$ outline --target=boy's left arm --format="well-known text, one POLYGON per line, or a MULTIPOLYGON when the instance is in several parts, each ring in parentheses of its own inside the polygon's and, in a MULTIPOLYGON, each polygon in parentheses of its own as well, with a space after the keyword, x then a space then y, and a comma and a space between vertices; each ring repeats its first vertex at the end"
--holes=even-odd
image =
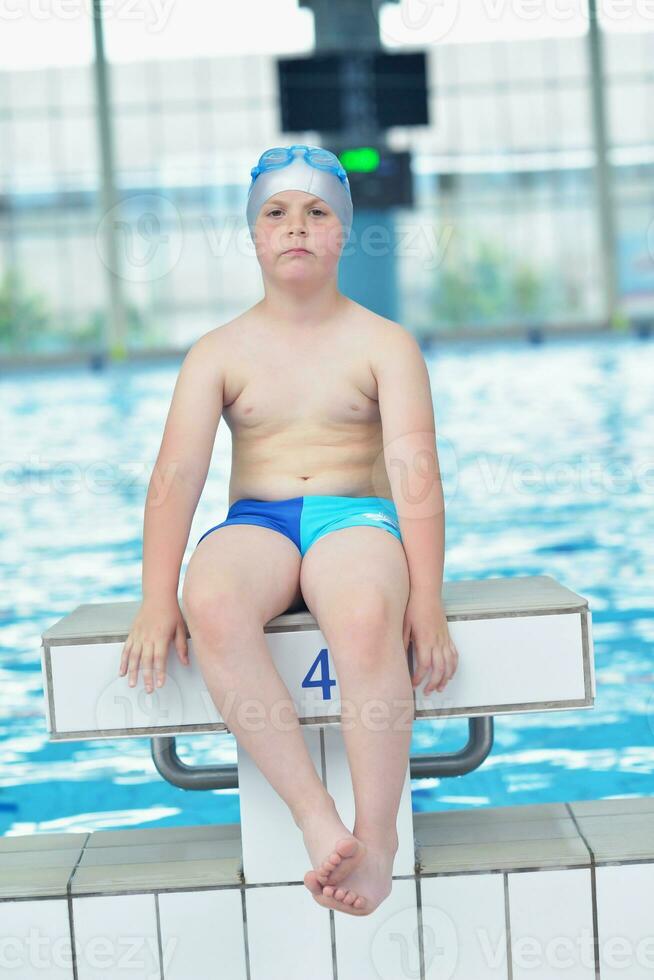
POLYGON ((436 443, 434 414, 428 370, 419 344, 410 332, 396 324, 384 344, 377 345, 371 357, 371 365, 377 381, 379 407, 382 425, 385 466, 398 516, 410 579, 410 593, 404 617, 403 639, 405 647, 412 641, 414 660, 413 686, 419 685, 431 668, 432 674, 423 692, 428 695, 434 689, 441 691, 457 669, 458 654, 450 636, 442 601, 445 532, 443 492, 436 443))

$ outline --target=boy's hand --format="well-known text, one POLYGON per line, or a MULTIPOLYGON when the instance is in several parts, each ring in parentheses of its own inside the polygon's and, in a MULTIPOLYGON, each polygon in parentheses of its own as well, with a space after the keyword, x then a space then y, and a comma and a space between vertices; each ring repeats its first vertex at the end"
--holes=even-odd
POLYGON ((161 686, 165 683, 167 655, 170 643, 174 638, 176 650, 182 664, 189 665, 186 625, 177 598, 166 601, 143 600, 122 651, 119 672, 120 677, 128 671, 129 686, 133 687, 136 683, 139 665, 141 663, 145 687, 149 694, 153 689, 153 668, 157 676, 157 686, 161 686))
POLYGON ((413 648, 413 686, 419 686, 430 669, 433 674, 424 689, 424 694, 428 695, 434 690, 442 691, 457 669, 458 663, 458 652, 450 636, 446 615, 441 601, 431 593, 427 594, 412 589, 405 611, 403 629, 403 642, 406 651, 411 639, 413 648))

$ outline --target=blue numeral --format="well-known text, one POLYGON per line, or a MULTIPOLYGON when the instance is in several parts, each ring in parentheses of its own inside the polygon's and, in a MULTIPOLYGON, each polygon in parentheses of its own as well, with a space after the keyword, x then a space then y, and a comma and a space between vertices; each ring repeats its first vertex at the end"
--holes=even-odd
POLYGON ((329 669, 328 648, 322 648, 319 653, 302 682, 302 687, 322 687, 323 699, 327 700, 331 700, 330 687, 336 685, 336 680, 329 678, 329 669), (320 664, 321 669, 321 673, 319 681, 310 679, 320 664))

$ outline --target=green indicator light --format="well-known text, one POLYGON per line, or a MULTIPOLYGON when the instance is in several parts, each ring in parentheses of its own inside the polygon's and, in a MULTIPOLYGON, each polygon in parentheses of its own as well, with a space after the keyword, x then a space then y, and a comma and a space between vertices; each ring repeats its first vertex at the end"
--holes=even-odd
POLYGON ((378 169, 380 162, 380 156, 379 151, 372 147, 361 147, 343 151, 339 156, 340 161, 347 172, 354 172, 369 173, 378 169))

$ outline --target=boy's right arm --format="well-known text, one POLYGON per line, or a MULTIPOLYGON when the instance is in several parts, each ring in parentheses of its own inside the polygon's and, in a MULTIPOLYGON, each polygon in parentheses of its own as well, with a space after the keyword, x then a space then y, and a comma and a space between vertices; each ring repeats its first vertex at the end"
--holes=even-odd
POLYGON ((216 332, 202 337, 187 352, 176 382, 157 459, 154 466, 147 493, 144 515, 142 585, 143 599, 161 602, 176 600, 181 565, 195 511, 206 480, 216 434, 223 407, 224 363, 220 344, 216 332))
POLYGON ((157 673, 157 685, 164 684, 169 643, 174 640, 181 663, 189 664, 185 623, 180 610, 177 593, 180 569, 193 517, 206 480, 216 434, 223 407, 224 373, 223 347, 214 332, 199 339, 188 351, 178 375, 165 425, 160 448, 147 491, 144 516, 142 578, 143 601, 122 651, 119 676, 128 672, 130 686, 135 686, 140 663, 146 690, 153 690, 153 671, 157 673))

